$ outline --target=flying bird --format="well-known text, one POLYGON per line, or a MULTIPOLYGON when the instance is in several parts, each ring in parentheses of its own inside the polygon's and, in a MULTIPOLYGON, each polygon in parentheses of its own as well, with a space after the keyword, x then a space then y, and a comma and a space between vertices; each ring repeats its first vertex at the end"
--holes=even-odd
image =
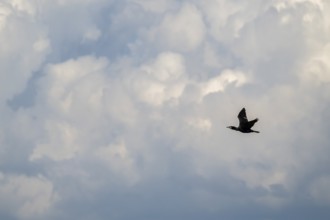
POLYGON ((245 108, 244 108, 239 112, 238 116, 239 122, 239 127, 231 126, 226 127, 229 128, 233 130, 239 131, 243 133, 250 133, 252 132, 259 133, 259 131, 256 131, 251 129, 258 120, 258 118, 255 119, 251 121, 248 121, 246 114, 245 108))

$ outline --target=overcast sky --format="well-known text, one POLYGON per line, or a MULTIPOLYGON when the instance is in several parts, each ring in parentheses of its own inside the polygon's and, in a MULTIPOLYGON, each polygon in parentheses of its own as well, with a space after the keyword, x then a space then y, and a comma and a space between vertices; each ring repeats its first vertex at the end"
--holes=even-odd
POLYGON ((0 220, 181 220, 185 219, 198 220, 326 220, 330 218, 330 0, 96 0, 0 0, 0 220), (243 134, 225 127, 238 124, 237 115, 242 107, 246 107, 248 119, 260 118, 253 128, 261 133, 243 134))

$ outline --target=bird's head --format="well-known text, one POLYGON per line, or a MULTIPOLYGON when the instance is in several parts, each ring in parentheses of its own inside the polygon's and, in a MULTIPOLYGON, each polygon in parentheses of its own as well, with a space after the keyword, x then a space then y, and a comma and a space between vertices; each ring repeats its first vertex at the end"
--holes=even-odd
POLYGON ((234 126, 228 126, 227 128, 234 130, 238 130, 238 128, 234 126))

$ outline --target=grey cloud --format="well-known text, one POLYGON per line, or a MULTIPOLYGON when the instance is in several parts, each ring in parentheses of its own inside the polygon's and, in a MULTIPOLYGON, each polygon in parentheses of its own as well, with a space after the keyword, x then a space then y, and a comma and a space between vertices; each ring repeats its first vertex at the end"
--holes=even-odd
POLYGON ((186 218, 195 219, 328 219, 330 202, 328 190, 329 144, 329 88, 328 66, 329 44, 329 3, 318 1, 228 1, 224 0, 200 1, 162 1, 158 4, 148 0, 107 1, 101 0, 87 1, 6 1, 0 4, 0 37, 3 43, 0 48, 2 85, 1 89, 0 168, 0 216, 6 219, 182 219, 186 218), (257 135, 243 135, 229 131, 226 126, 237 122, 236 113, 246 106, 248 117, 261 119, 255 126, 262 132, 257 135))

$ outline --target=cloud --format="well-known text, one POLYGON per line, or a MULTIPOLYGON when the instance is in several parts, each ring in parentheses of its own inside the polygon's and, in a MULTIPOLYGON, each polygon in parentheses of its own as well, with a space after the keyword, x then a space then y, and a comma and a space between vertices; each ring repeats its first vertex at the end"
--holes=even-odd
POLYGON ((144 10, 153 12, 154 13, 163 13, 170 8, 171 8, 171 4, 172 6, 174 2, 173 1, 163 0, 158 1, 157 3, 153 1, 149 0, 136 0, 132 1, 142 6, 144 10))
POLYGON ((326 57, 328 57, 330 53, 330 45, 326 44, 325 46, 324 44, 324 48, 320 49, 318 53, 317 53, 304 65, 304 69, 300 77, 305 83, 312 84, 310 83, 321 84, 328 83, 330 79, 328 74, 325 74, 329 71, 330 67, 329 64, 326 59, 326 57))
POLYGON ((329 204, 330 201, 329 200, 330 196, 327 190, 326 189, 329 183, 329 177, 324 176, 314 182, 311 187, 311 194, 312 196, 318 203, 323 204, 329 204))
POLYGON ((144 65, 138 68, 137 72, 130 81, 129 84, 134 90, 136 95, 143 101, 152 105, 162 105, 165 101, 169 101, 172 99, 176 99, 181 96, 186 82, 185 77, 185 69, 184 58, 179 54, 166 52, 161 54, 153 61, 148 65, 144 65))
POLYGON ((1 172, 0 180, 1 188, 0 193, 2 198, 6 198, 6 201, 4 200, 1 201, 1 208, 2 212, 10 212, 15 213, 15 217, 23 219, 28 219, 39 216, 45 213, 57 199, 56 193, 54 193, 53 184, 42 176, 34 177, 28 177, 24 175, 6 175, 1 172))
POLYGON ((220 91, 224 91, 226 86, 233 84, 238 87, 246 83, 247 79, 245 74, 238 71, 228 70, 224 70, 220 75, 209 80, 203 85, 202 86, 202 94, 203 96, 207 95, 211 93, 216 93, 220 91))
POLYGON ((20 14, 21 7, 17 8, 5 3, 1 3, 0 6, 1 15, 0 24, 0 32, 1 30, 0 40, 6 42, 0 47, 1 61, 1 72, 2 70, 1 79, 1 94, 0 99, 4 102, 12 98, 23 90, 34 71, 38 69, 43 62, 51 47, 47 35, 43 26, 42 25, 38 25, 30 18, 29 14, 25 13, 20 14))
POLYGON ((160 25, 154 30, 152 30, 153 39, 157 42, 161 43, 163 47, 174 50, 180 50, 187 51, 195 49, 201 44, 204 38, 205 32, 205 27, 202 16, 198 9, 194 5, 190 4, 186 4, 181 7, 179 11, 175 13, 166 14, 160 25))
POLYGON ((146 219, 288 219, 329 219, 328 169, 329 139, 329 74, 329 3, 322 1, 231 1, 227 0, 195 1, 160 1, 156 4, 149 0, 105 1, 15 1, 0 2, 0 70, 1 83, 0 172, 0 216, 6 219, 146 219), (238 124, 237 114, 242 107, 246 107, 249 119, 259 118, 256 128, 261 134, 246 135, 228 130, 225 126, 238 124))

